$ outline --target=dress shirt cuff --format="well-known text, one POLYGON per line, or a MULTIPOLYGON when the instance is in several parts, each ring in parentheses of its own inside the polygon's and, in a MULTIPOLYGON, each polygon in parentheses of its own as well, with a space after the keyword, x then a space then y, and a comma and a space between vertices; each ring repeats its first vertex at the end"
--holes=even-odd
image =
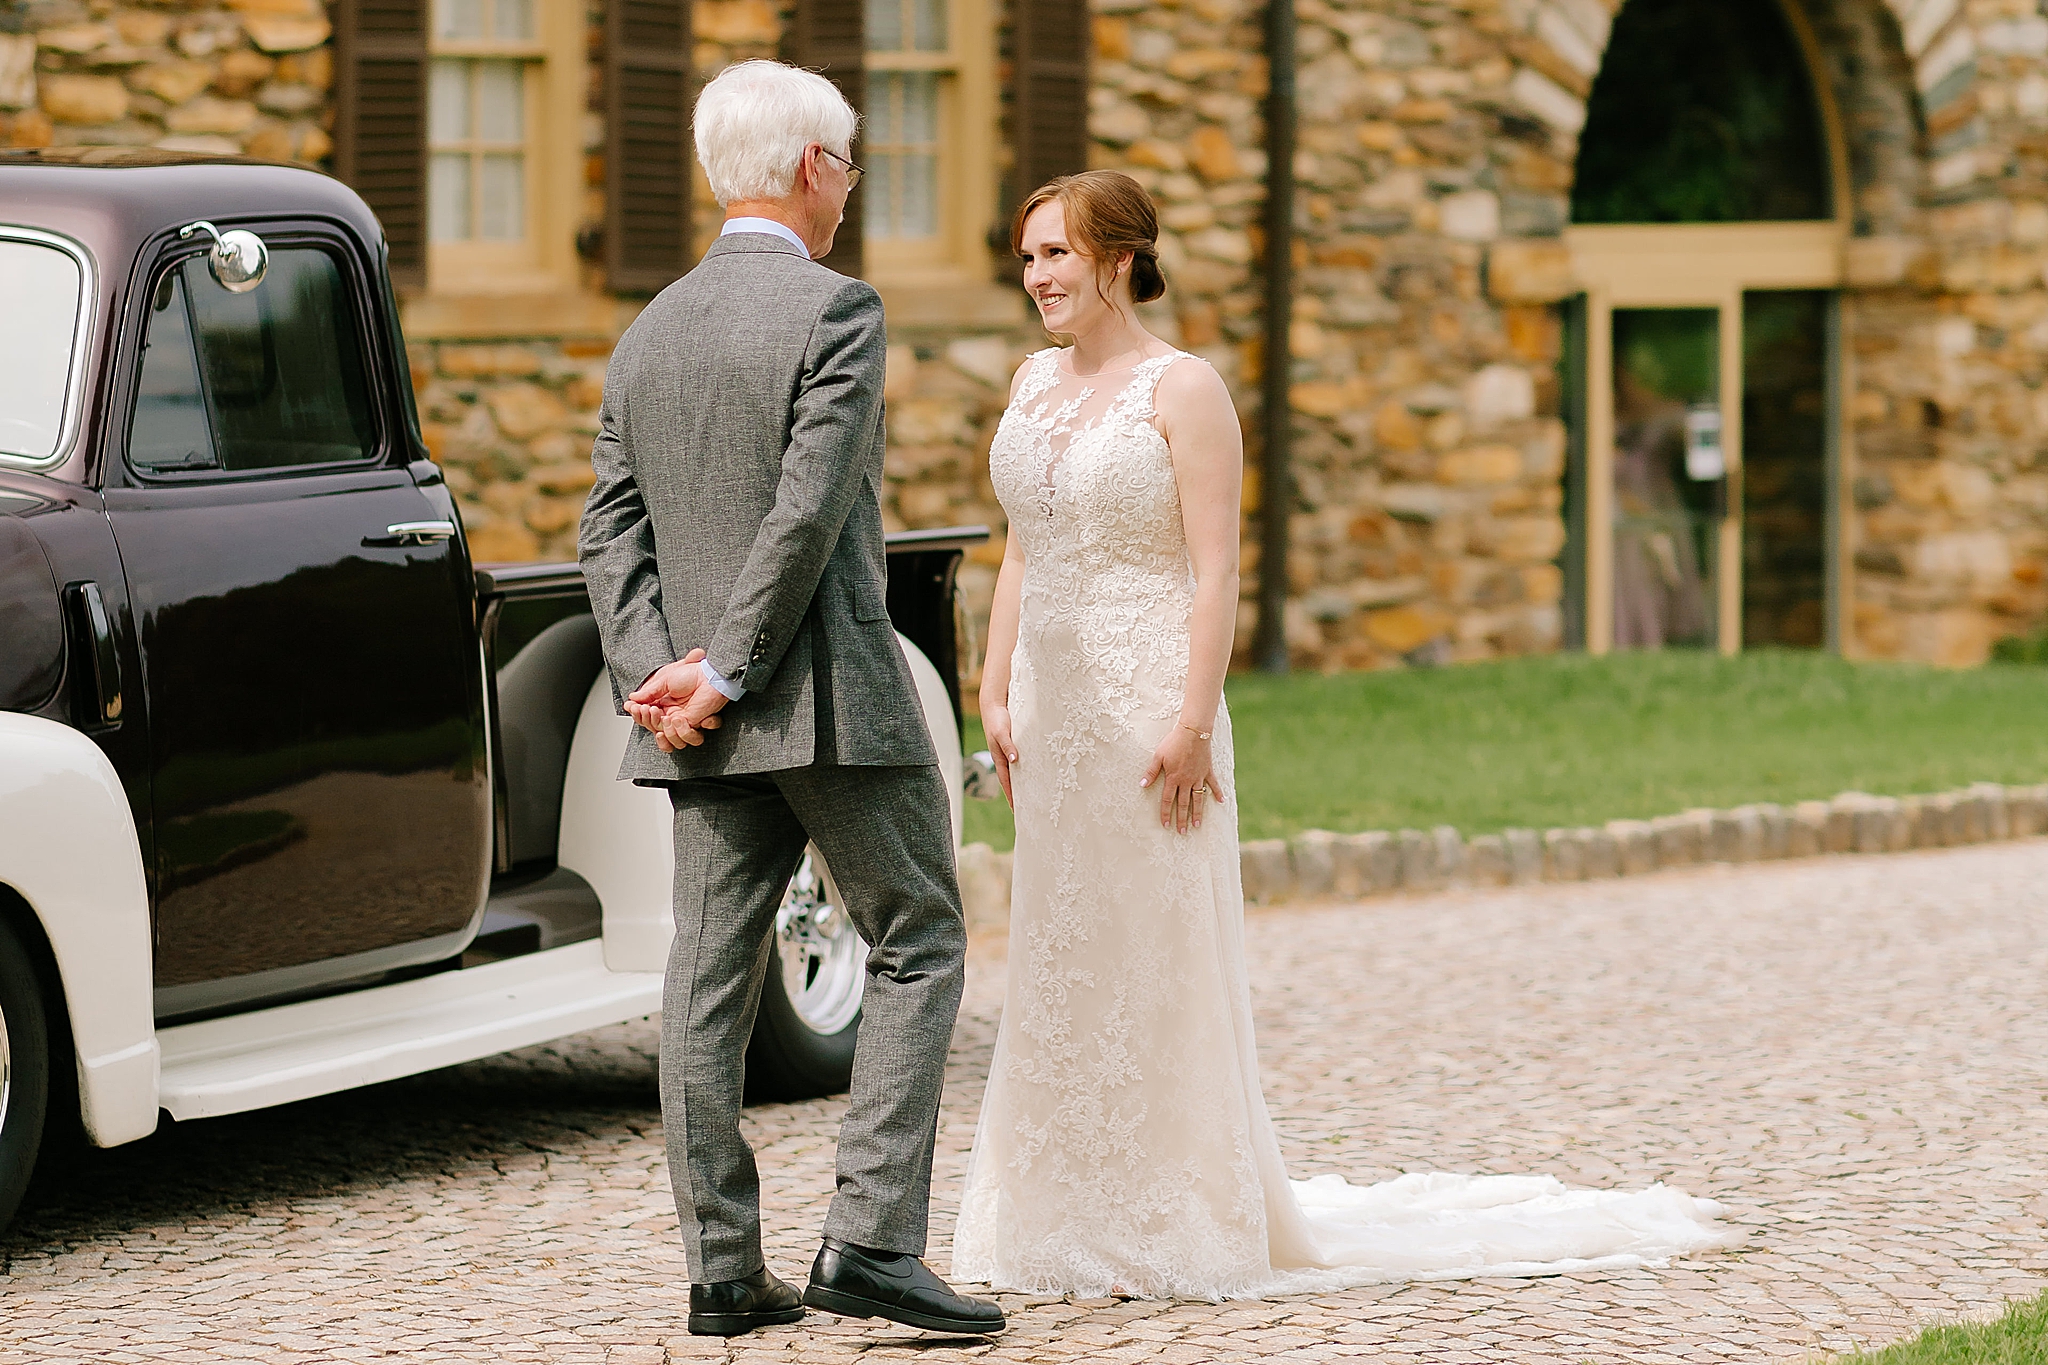
POLYGON ((704 680, 730 701, 736 701, 745 695, 745 687, 728 680, 713 667, 707 659, 698 664, 704 680))

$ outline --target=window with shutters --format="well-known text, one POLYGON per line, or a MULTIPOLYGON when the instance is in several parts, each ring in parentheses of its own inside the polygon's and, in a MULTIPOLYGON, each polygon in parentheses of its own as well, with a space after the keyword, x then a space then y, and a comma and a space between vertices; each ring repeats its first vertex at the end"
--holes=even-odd
POLYGON ((990 282, 988 231, 995 221, 1001 170, 996 158, 994 36, 983 0, 865 0, 865 102, 857 158, 868 172, 849 210, 862 213, 863 272, 906 319, 945 320, 990 309, 1007 312, 1014 301, 990 282))
POLYGON ((550 0, 433 0, 429 25, 427 210, 428 286, 431 295, 535 295, 574 289, 576 280, 573 240, 581 198, 579 140, 582 116, 584 22, 579 7, 550 0))

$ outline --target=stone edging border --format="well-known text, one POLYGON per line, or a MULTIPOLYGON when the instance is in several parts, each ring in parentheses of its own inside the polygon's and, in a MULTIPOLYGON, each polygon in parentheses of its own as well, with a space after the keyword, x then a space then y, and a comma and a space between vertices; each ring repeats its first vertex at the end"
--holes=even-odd
POLYGON ((1614 820, 1599 828, 1514 829, 1464 840, 1453 827, 1340 835, 1311 830, 1291 840, 1250 840, 1239 846, 1247 900, 1257 903, 1330 895, 1349 898, 1402 891, 1593 880, 1713 863, 1739 864, 1825 854, 1893 852, 1994 842, 2048 832, 2048 787, 1980 783, 1956 791, 1924 796, 1885 797, 1856 792, 1785 806, 1767 803, 1719 810, 1701 808, 1648 820, 1614 820))
MULTIPOLYGON (((1313 829, 1293 838, 1243 841, 1239 849, 1246 902, 1257 904, 1331 896, 1346 898, 1451 888, 1597 880, 1714 863, 1735 864, 1840 853, 1878 853, 1970 845, 2048 833, 2048 785, 2022 786, 1979 783, 1947 793, 1889 798, 1856 792, 1784 806, 1765 802, 1723 810, 1701 808, 1648 820, 1613 820, 1598 828, 1515 829, 1466 839, 1452 826, 1341 834, 1313 829)), ((970 930, 995 929, 1007 923, 1012 856, 978 843, 960 849, 960 882, 970 930)))

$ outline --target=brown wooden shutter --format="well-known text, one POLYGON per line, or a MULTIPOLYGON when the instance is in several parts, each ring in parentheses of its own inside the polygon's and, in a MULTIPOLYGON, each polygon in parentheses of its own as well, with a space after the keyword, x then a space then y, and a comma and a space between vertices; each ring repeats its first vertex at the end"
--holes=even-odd
MULTIPOLYGON (((858 113, 865 110, 865 26, 862 0, 796 0, 783 35, 781 56, 788 63, 819 72, 831 80, 858 113)), ((821 263, 853 277, 862 276, 862 192, 857 189, 849 201, 832 250, 821 263)), ((852 160, 860 161, 859 142, 856 135, 852 160)))
POLYGON ((1089 65, 1093 29, 1087 0, 1014 0, 1013 114, 1014 168, 1008 203, 1013 206, 1047 180, 1087 169, 1089 145, 1087 125, 1089 65))
POLYGON ((393 282, 402 288, 417 289, 426 284, 427 226, 427 0, 338 0, 334 8, 336 75, 335 175, 358 192, 380 219, 385 233, 393 282))
POLYGON ((657 293, 689 269, 692 203, 692 152, 689 125, 692 79, 691 0, 607 0, 605 81, 606 141, 606 211, 604 257, 609 287, 618 293, 657 293))

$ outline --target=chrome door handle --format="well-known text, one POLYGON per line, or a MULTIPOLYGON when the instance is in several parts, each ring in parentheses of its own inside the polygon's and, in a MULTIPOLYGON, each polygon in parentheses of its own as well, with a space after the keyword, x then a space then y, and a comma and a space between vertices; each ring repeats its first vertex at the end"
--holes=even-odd
POLYGON ((123 712, 122 680, 118 654, 108 614, 96 582, 89 581, 68 586, 64 596, 77 617, 87 644, 86 661, 90 684, 90 725, 118 728, 123 712))
POLYGON ((456 533, 455 523, 447 519, 396 523, 387 526, 383 535, 365 536, 361 543, 367 547, 399 547, 424 545, 451 539, 456 533))

